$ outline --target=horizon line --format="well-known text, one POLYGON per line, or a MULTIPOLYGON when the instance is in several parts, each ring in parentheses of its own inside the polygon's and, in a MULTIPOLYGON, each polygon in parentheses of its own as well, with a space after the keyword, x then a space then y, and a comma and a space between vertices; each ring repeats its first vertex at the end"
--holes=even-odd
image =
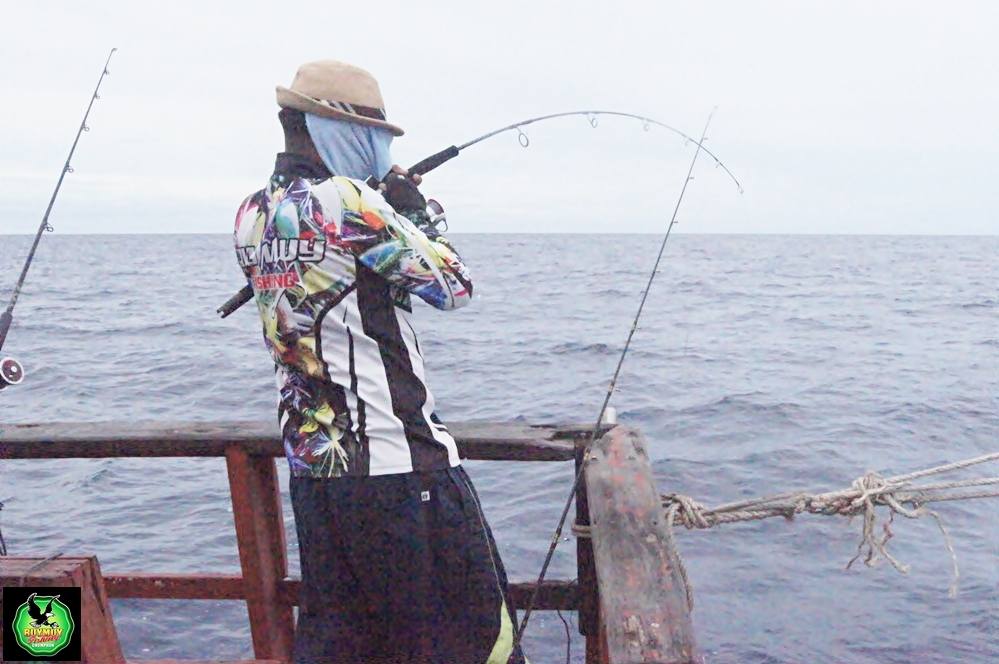
MULTIPOLYGON (((833 233, 825 232, 779 232, 769 231, 747 232, 716 232, 708 231, 692 232, 678 231, 679 235, 696 236, 790 236, 813 237, 999 237, 999 232, 991 233, 916 233, 858 232, 854 233, 846 232, 833 233)), ((74 233, 54 233, 58 236, 76 237, 87 236, 107 236, 111 237, 132 236, 231 236, 232 232, 199 232, 195 231, 179 232, 134 232, 130 233, 97 231, 74 233)), ((494 235, 498 236, 529 235, 563 235, 567 236, 586 235, 607 235, 607 231, 456 231, 447 233, 448 236, 473 235, 494 235)), ((627 231, 614 233, 614 235, 647 236, 661 237, 666 231, 627 231)), ((0 237, 34 237, 38 232, 30 233, 0 233, 0 237)))

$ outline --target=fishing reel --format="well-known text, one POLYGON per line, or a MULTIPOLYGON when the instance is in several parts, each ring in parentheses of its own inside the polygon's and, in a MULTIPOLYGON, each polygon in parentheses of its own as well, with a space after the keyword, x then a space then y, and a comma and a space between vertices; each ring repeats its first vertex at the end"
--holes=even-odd
POLYGON ((436 199, 427 199, 425 208, 421 209, 397 210, 400 214, 411 220, 415 226, 432 240, 440 236, 448 230, 446 216, 442 205, 436 199))
POLYGON ((371 187, 382 192, 387 202, 399 213, 407 217, 421 230, 428 234, 432 239, 440 235, 448 230, 445 212, 442 205, 436 199, 425 199, 418 189, 415 183, 408 177, 395 172, 389 172, 381 182, 371 178, 367 179, 367 184, 371 187))
POLYGON ((5 357, 0 360, 0 390, 10 386, 16 385, 22 382, 24 378, 24 371, 23 367, 18 361, 11 357, 5 357))
POLYGON ((435 199, 427 199, 427 206, 426 210, 428 218, 425 226, 431 228, 438 234, 447 232, 448 228, 445 212, 441 204, 435 199))

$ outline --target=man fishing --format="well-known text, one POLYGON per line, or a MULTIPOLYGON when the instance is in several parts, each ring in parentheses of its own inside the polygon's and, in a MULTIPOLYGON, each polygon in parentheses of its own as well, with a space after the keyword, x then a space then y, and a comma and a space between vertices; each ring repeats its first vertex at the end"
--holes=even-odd
POLYGON ((430 225, 418 178, 391 164, 390 142, 404 131, 387 121, 378 84, 367 71, 334 60, 303 64, 289 88, 276 88, 286 146, 266 187, 248 197, 238 209, 234 236, 237 258, 254 293, 267 346, 275 362, 279 421, 291 475, 290 489, 300 547, 302 578, 294 651, 295 663, 498 664, 525 662, 514 641, 514 619, 505 573, 473 486, 460 464, 455 440, 435 412, 435 403, 426 381, 422 352, 410 319, 412 294, 441 311, 465 306, 474 292, 468 271, 449 241, 430 225))

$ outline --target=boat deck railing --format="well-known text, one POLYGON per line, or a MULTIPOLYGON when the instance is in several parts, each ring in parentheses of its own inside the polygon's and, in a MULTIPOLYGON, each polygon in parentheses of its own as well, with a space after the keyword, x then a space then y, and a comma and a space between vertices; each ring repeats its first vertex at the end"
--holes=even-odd
MULTIPOLYGON (((618 425, 603 431, 587 452, 591 427, 471 422, 450 425, 463 459, 538 462, 573 461, 577 470, 588 452, 590 457, 576 497, 577 579, 545 581, 538 592, 535 610, 577 610, 580 633, 585 636, 587 664, 675 663, 695 661, 693 632, 685 595, 678 575, 676 554, 669 545, 659 493, 655 486, 643 438, 639 432, 618 425)), ((153 423, 115 422, 0 425, 0 459, 187 457, 225 457, 227 467, 241 574, 116 571, 102 575, 110 598, 245 601, 255 658, 290 662, 300 579, 290 577, 276 459, 284 454, 274 423, 220 422, 153 423)), ((511 583, 513 603, 522 608, 534 589, 534 581, 511 583)))

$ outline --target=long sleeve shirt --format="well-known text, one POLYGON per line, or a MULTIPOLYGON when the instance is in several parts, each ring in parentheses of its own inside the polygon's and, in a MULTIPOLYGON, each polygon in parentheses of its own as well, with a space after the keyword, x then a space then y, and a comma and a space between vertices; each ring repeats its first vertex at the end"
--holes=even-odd
POLYGON ((236 216, 234 238, 237 260, 254 291, 266 345, 273 357, 279 397, 278 413, 286 455, 293 475, 322 478, 392 474, 437 469, 460 464, 454 439, 434 412, 435 402, 426 382, 422 351, 410 319, 412 294, 442 311, 466 305, 473 294, 468 270, 446 237, 429 237, 404 216, 396 213, 378 193, 359 180, 327 175, 296 155, 280 154, 268 186, 246 198, 236 216))

